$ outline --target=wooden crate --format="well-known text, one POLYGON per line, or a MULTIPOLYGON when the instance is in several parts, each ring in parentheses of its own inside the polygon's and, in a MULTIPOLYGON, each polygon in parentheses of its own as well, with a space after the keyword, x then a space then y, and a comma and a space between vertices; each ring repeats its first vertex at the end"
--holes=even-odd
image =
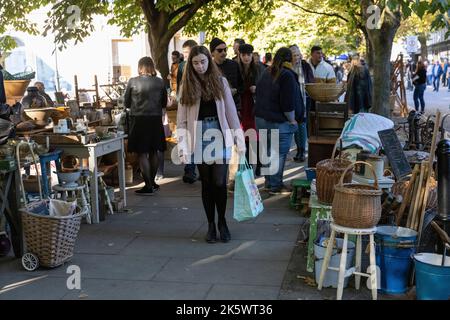
POLYGON ((336 142, 339 137, 337 136, 333 137, 311 136, 308 140, 308 167, 315 167, 318 162, 325 159, 330 159, 332 155, 333 149, 336 142))

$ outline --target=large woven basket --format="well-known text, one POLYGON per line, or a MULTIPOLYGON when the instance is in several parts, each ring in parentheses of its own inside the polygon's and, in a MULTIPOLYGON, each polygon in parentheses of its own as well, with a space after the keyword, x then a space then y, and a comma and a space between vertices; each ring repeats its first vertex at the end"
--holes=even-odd
POLYGON ((337 101, 340 96, 345 92, 345 84, 343 83, 335 84, 337 83, 312 83, 308 84, 305 84, 305 88, 308 94, 313 100, 321 102, 326 102, 337 101))
MULTIPOLYGON (((348 160, 342 159, 335 159, 335 154, 336 148, 335 146, 331 159, 322 160, 316 164, 316 184, 318 201, 323 204, 330 205, 332 204, 334 195, 334 187, 339 181, 345 169, 352 163, 348 160)), ((347 183, 352 181, 352 172, 350 171, 344 176, 344 182, 347 183)))
POLYGON ((31 81, 32 80, 6 80, 4 81, 5 93, 6 97, 19 96, 24 96, 25 93, 28 86, 31 81))
POLYGON ((335 187, 335 193, 332 208, 332 216, 335 223, 342 226, 352 228, 358 228, 362 229, 367 228, 371 228, 377 225, 381 217, 381 199, 382 191, 378 185, 378 179, 372 165, 366 162, 358 161, 346 168, 339 182, 335 187), (362 163, 371 169, 375 178, 374 186, 359 184, 348 183, 344 184, 344 177, 348 170, 352 169, 354 164, 362 163))
POLYGON ((31 203, 21 210, 23 231, 28 252, 35 254, 39 259, 39 264, 43 266, 52 268, 61 265, 72 257, 75 244, 81 224, 82 216, 86 213, 80 212, 70 216, 58 217, 38 215, 31 212, 35 206, 41 205, 41 201, 31 203))

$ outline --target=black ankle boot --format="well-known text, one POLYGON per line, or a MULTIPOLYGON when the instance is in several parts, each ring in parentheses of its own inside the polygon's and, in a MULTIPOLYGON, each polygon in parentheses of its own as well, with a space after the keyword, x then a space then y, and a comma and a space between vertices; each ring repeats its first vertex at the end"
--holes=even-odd
POLYGON ((304 156, 305 152, 304 149, 299 149, 297 152, 296 156, 294 157, 294 161, 299 162, 304 162, 305 160, 305 154, 304 156))
POLYGON ((216 227, 214 222, 210 222, 208 225, 208 231, 205 238, 206 242, 211 243, 215 243, 217 239, 217 234, 216 227))
POLYGON ((231 236, 225 220, 223 221, 219 221, 218 226, 218 227, 220 234, 220 240, 223 242, 229 242, 231 238, 231 236))

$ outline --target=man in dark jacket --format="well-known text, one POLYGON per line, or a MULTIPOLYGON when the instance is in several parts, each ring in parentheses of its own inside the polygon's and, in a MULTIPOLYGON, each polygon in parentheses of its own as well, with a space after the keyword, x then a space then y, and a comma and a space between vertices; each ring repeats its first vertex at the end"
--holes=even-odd
POLYGON ((305 88, 305 84, 310 83, 314 83, 314 76, 313 71, 311 67, 308 62, 304 60, 301 51, 297 45, 291 45, 290 49, 292 53, 292 60, 293 70, 297 73, 299 82, 302 99, 305 105, 305 112, 304 116, 306 120, 299 123, 299 130, 294 134, 294 138, 297 146, 297 152, 295 157, 294 155, 294 161, 301 162, 305 162, 305 156, 307 136, 307 124, 308 114, 310 99, 306 92, 305 88))
POLYGON ((239 67, 238 63, 232 60, 226 58, 227 54, 227 48, 226 44, 222 39, 214 38, 210 44, 210 50, 214 61, 217 65, 226 79, 228 80, 236 107, 239 112, 240 108, 240 96, 243 91, 243 83, 242 78, 240 74, 239 67))
MULTIPOLYGON (((6 97, 4 85, 4 82, 2 70, 3 68, 1 64, 0 66, 0 104, 2 104, 6 103, 6 97)), ((0 59, 2 56, 1 51, 0 53, 0 59)))
MULTIPOLYGON (((178 96, 185 64, 187 63, 190 52, 193 47, 197 46, 197 42, 191 39, 184 42, 182 46, 182 51, 184 60, 179 63, 177 74, 177 96, 178 96)), ((196 168, 196 164, 190 163, 192 164, 186 164, 184 170, 183 182, 192 184, 197 180, 196 171, 195 173, 196 168)))

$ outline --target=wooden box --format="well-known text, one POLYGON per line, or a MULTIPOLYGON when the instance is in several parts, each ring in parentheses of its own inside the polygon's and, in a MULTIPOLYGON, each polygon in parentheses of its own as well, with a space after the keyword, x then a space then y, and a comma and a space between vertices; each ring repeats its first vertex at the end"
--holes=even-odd
POLYGON ((325 159, 330 159, 332 155, 333 149, 339 137, 338 136, 332 137, 311 136, 308 140, 308 167, 315 167, 318 162, 325 159))

